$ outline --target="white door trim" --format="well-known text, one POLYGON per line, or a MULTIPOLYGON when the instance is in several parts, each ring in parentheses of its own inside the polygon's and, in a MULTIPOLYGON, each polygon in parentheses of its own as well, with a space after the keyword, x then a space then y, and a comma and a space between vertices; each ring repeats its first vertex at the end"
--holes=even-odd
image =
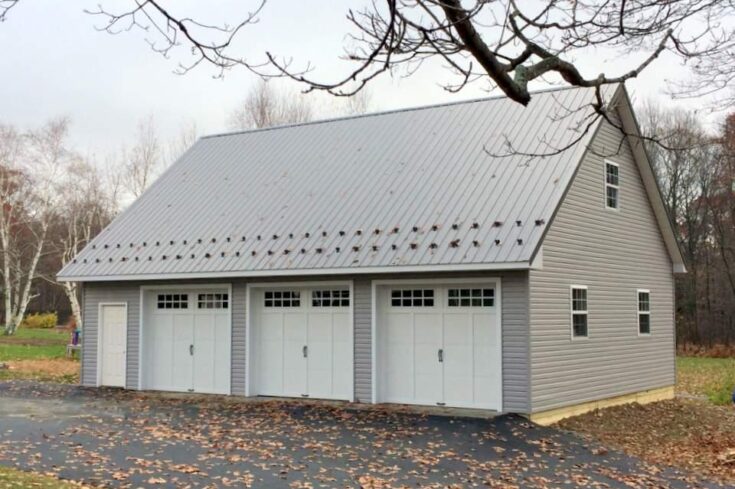
POLYGON ((140 286, 140 291, 138 337, 139 342, 138 361, 138 385, 137 390, 144 390, 143 384, 144 350, 143 334, 144 330, 144 319, 146 314, 145 301, 145 293, 150 291, 161 290, 168 290, 172 291, 179 290, 219 290, 226 289, 229 297, 229 315, 228 334, 230 341, 230 363, 228 371, 228 390, 227 395, 232 395, 232 348, 233 344, 232 337, 233 322, 232 313, 234 306, 231 283, 205 283, 201 284, 188 284, 148 285, 140 286))
POLYGON ((377 351, 378 342, 377 331, 378 300, 377 293, 378 287, 389 285, 422 285, 426 284, 433 285, 476 284, 494 284, 497 307, 496 316, 498 327, 496 340, 500 346, 500 391, 498 397, 499 412, 502 411, 503 401, 503 388, 504 380, 502 368, 503 345, 502 338, 503 325, 502 320, 502 278, 498 276, 490 277, 464 278, 425 278, 373 280, 371 288, 371 369, 371 403, 376 404, 382 401, 378 397, 378 369, 377 362, 379 358, 377 351))
POLYGON ((125 379, 123 388, 125 388, 127 384, 127 362, 128 310, 128 302, 100 302, 98 305, 97 352, 96 361, 96 386, 99 387, 102 385, 101 380, 102 373, 101 350, 103 344, 102 339, 104 328, 103 322, 104 318, 102 312, 104 307, 111 306, 121 306, 124 308, 125 324, 125 342, 124 349, 125 347, 124 367, 123 365, 125 379))
POLYGON ((349 310, 350 324, 349 347, 351 352, 350 371, 350 401, 355 402, 354 367, 355 362, 354 341, 354 303, 355 299, 354 290, 354 281, 351 280, 347 281, 343 280, 341 281, 308 281, 300 282, 296 281, 284 282, 267 282, 247 283, 246 288, 246 358, 245 393, 246 397, 250 397, 255 394, 251 393, 252 379, 252 348, 253 343, 252 336, 252 320, 253 310, 251 297, 254 289, 260 289, 272 287, 276 288, 280 287, 307 288, 311 287, 348 286, 350 293, 350 305, 349 310))

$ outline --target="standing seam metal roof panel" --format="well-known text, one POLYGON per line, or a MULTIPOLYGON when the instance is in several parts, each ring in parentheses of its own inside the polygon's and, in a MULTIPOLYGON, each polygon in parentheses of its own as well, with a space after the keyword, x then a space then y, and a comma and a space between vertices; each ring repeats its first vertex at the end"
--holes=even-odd
POLYGON ((261 271, 355 269, 378 267, 529 263, 595 129, 582 134, 594 100, 593 90, 577 88, 536 93, 527 108, 505 98, 493 98, 206 137, 199 140, 140 198, 104 230, 59 275, 62 279, 204 274, 261 271), (532 159, 519 153, 549 153, 580 138, 580 142, 567 151, 532 159), (509 152, 508 142, 515 151, 504 157, 496 154, 509 152))

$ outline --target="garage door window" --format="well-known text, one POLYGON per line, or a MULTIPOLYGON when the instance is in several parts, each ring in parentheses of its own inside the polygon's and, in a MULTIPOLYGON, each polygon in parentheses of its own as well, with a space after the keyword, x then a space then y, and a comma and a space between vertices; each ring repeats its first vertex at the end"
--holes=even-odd
POLYGON ((395 307, 434 307, 434 289, 393 289, 391 292, 391 305, 395 307))
POLYGON ((350 303, 349 291, 347 288, 342 290, 316 290, 312 291, 312 307, 349 307, 350 303))
POLYGON ((494 307, 494 289, 490 288, 450 288, 448 291, 448 307, 494 307))
POLYGON ((188 294, 157 294, 157 309, 188 309, 188 294))
POLYGON ((267 308, 282 307, 286 308, 291 307, 300 307, 300 291, 265 291, 264 296, 264 306, 267 308))
POLYGON ((205 293, 203 294, 198 294, 198 309, 228 309, 229 303, 228 293, 205 293))

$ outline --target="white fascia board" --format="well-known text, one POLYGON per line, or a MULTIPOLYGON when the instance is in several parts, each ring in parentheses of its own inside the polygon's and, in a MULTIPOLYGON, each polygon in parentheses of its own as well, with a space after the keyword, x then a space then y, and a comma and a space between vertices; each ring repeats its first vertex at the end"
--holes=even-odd
POLYGON ((422 272, 462 272, 504 270, 526 270, 532 267, 528 262, 506 262, 502 263, 493 263, 458 265, 454 264, 425 266, 419 265, 352 268, 277 270, 225 271, 180 273, 144 274, 118 275, 58 276, 57 280, 61 282, 99 282, 122 281, 177 280, 264 277, 295 277, 325 275, 353 275, 422 272))

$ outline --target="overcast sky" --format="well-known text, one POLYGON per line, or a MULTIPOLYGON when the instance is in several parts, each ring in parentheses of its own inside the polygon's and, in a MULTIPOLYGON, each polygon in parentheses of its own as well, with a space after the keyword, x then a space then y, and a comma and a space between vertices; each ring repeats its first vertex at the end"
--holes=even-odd
MULTIPOLYGON (((118 148, 133 137, 137 121, 152 114, 164 138, 173 138, 183 126, 195 122, 200 135, 226 130, 228 114, 243 97, 255 78, 242 70, 233 70, 223 79, 212 78, 216 71, 206 66, 183 76, 172 73, 183 53, 175 53, 170 61, 149 50, 143 33, 134 31, 114 36, 94 29, 104 21, 83 12, 83 8, 95 9, 99 1, 111 9, 133 3, 125 0, 64 1, 54 0, 22 0, 0 27, 0 121, 26 128, 41 124, 50 118, 63 115, 71 118, 74 143, 84 152, 103 155, 118 148)), ((348 8, 364 5, 367 0, 343 0, 339 2, 319 2, 299 0, 272 0, 261 15, 261 23, 247 30, 237 47, 258 59, 265 50, 315 64, 322 80, 331 81, 349 72, 350 63, 339 59, 350 26, 345 17, 348 8)), ((438 83, 447 80, 447 72, 436 64, 424 67, 408 79, 383 77, 371 87, 373 109, 383 110, 479 97, 487 94, 479 84, 457 94, 449 94, 438 83)), ((663 91, 665 80, 677 78, 684 71, 670 57, 662 57, 640 78, 628 84, 636 100, 654 97, 669 101, 663 91)), ((245 0, 197 2, 193 0, 177 0, 175 8, 210 22, 235 21, 246 6, 256 4, 245 0)), ((624 59, 614 53, 590 53, 577 60, 588 76, 600 73, 615 74, 644 54, 624 59)), ((328 117, 334 109, 321 110, 328 117)))

